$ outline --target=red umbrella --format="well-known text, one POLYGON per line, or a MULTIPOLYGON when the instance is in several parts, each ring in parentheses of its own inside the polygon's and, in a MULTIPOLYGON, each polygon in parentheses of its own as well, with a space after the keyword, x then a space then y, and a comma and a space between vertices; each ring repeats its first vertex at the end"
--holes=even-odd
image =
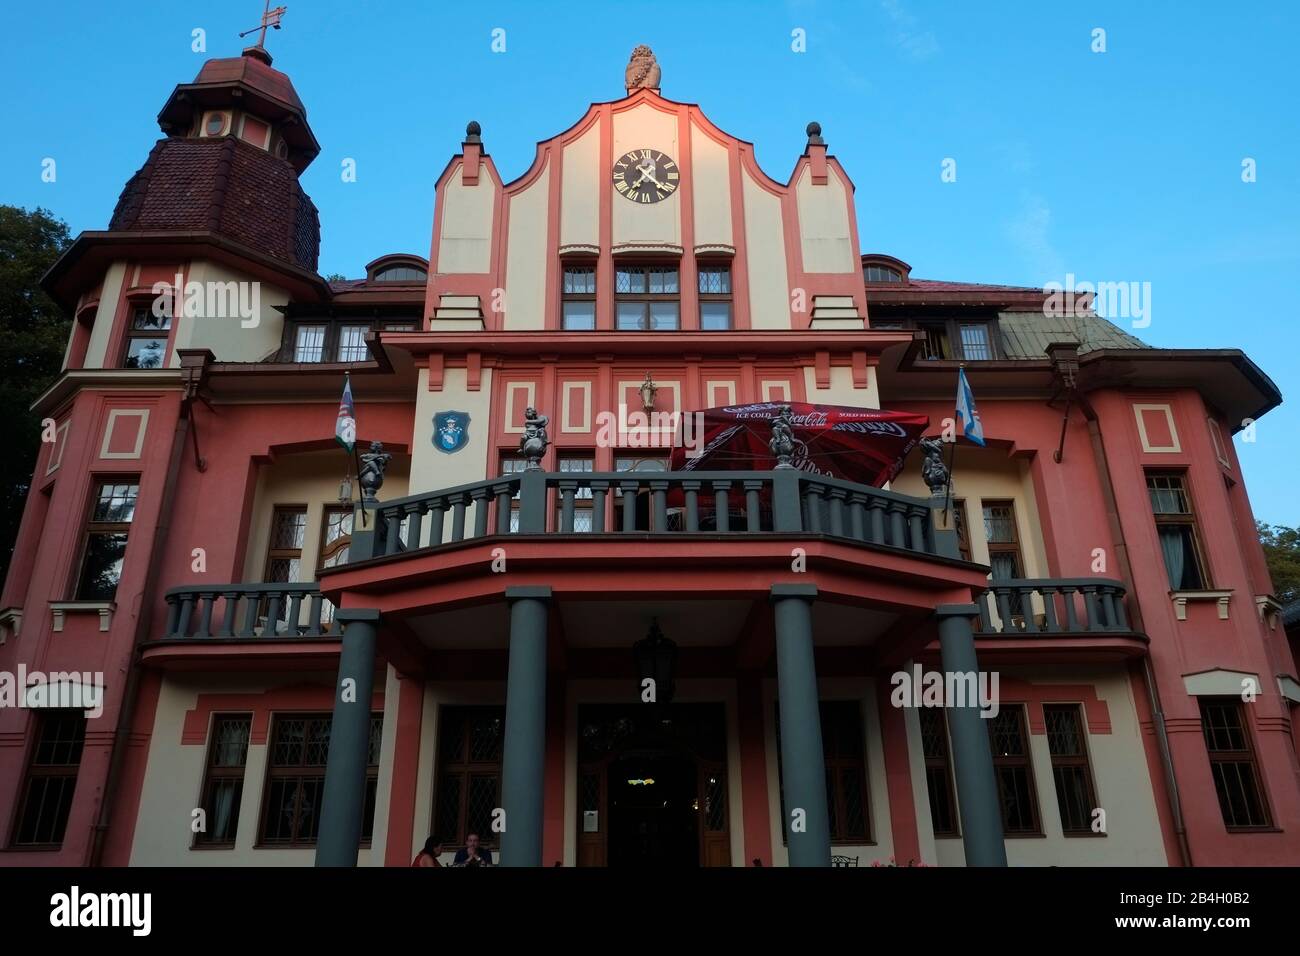
POLYGON ((930 423, 927 415, 884 410, 793 402, 766 402, 746 405, 714 408, 683 416, 683 434, 672 452, 670 467, 673 471, 710 470, 771 470, 777 463, 768 445, 772 432, 772 421, 784 406, 789 405, 796 447, 791 463, 800 470, 878 487, 897 476, 906 457, 930 423), (697 427, 702 414, 703 432, 697 427))

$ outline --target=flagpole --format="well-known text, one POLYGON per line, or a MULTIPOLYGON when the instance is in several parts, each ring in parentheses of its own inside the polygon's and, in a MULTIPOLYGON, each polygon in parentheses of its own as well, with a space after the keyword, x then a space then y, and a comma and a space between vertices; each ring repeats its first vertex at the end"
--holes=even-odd
MULTIPOLYGON (((945 502, 943 514, 943 522, 947 527, 951 499, 952 481, 955 458, 955 452, 958 441, 955 427, 956 423, 954 418, 954 432, 952 445, 949 451, 949 458, 947 470, 947 479, 945 489, 945 502)), ((964 369, 964 362, 959 362, 959 391, 962 371, 964 369)))
MULTIPOLYGON (((361 470, 357 448, 357 438, 355 432, 356 415, 355 410, 355 399, 351 399, 353 428, 352 455, 357 478, 357 484, 360 489, 361 518, 363 529, 368 524, 367 520, 365 502, 365 491, 360 482, 361 470)), ((345 371, 345 392, 350 398, 350 372, 345 371)))
POLYGON ((951 499, 952 481, 952 477, 955 458, 955 451, 957 444, 957 436, 954 434, 953 440, 949 452, 949 457, 947 469, 947 479, 945 489, 945 502, 943 514, 943 524, 947 526, 950 503, 951 499))

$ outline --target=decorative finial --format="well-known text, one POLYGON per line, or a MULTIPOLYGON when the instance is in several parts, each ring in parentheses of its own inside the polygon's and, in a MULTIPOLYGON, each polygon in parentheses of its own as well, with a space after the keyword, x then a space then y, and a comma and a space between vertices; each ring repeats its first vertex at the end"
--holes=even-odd
POLYGON ((808 123, 806 129, 808 140, 808 145, 825 145, 825 142, 821 135, 822 131, 820 124, 815 121, 808 123))
POLYGON ((478 121, 471 120, 466 127, 466 136, 465 143, 481 143, 481 126, 478 121))
POLYGON ((267 0, 259 27, 250 29, 239 34, 241 39, 257 31, 259 35, 257 43, 245 49, 243 55, 257 58, 270 66, 272 60, 270 54, 265 50, 264 43, 267 29, 271 28, 277 30, 281 29, 280 19, 287 10, 286 6, 281 6, 271 9, 270 4, 271 0, 267 0))
POLYGON ((635 89, 645 88, 658 91, 660 87, 661 71, 656 59, 648 45, 638 45, 634 49, 625 72, 625 89, 630 95, 635 89))

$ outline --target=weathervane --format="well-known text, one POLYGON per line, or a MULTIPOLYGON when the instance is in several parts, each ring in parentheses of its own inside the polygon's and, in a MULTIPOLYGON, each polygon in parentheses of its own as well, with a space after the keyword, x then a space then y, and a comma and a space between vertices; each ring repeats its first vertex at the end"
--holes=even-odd
POLYGON ((277 30, 281 29, 281 18, 287 9, 284 5, 270 9, 270 0, 266 0, 265 8, 261 20, 261 26, 238 34, 241 39, 254 32, 260 31, 259 38, 255 46, 263 49, 266 32, 269 27, 277 30))

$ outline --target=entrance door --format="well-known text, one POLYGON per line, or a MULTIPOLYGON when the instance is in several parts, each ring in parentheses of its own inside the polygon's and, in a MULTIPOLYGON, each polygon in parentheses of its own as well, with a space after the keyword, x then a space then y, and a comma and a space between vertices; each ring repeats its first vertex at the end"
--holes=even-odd
POLYGON ((577 865, 583 866, 693 867, 730 865, 729 828, 727 806, 725 713, 722 704, 673 704, 669 705, 585 705, 579 708, 577 865))
POLYGON ((686 755, 652 752, 626 755, 610 761, 608 772, 609 814, 608 865, 635 867, 695 867, 700 865, 697 800, 697 773, 695 760, 686 755))

